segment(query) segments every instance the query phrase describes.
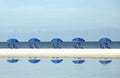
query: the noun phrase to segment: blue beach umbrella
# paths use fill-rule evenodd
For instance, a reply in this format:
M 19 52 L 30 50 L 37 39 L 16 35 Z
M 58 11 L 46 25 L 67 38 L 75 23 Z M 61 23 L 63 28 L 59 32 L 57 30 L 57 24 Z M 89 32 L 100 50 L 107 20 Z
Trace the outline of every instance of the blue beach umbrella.
M 111 42 L 113 42 L 108 38 L 102 38 L 99 40 L 100 46 L 100 48 L 109 48 L 108 44 Z
M 60 48 L 60 47 L 59 43 L 63 42 L 62 39 L 58 38 L 55 38 L 50 41 L 53 43 L 53 48 Z
M 30 48 L 38 48 L 37 43 L 41 41 L 40 40 L 36 38 L 30 38 L 32 39 L 28 40 Z
M 29 44 L 29 47 L 32 48 L 38 48 L 37 44 L 35 43 L 40 42 L 40 40 L 36 38 L 30 38 L 32 39 L 28 40 Z M 41 59 L 34 58 L 30 58 L 28 61 L 31 63 L 35 64 L 41 61 L 39 60 Z
M 11 38 L 7 40 L 8 44 L 8 48 L 16 48 L 16 47 L 15 43 L 19 42 L 17 39 Z M 19 59 L 17 59 L 11 58 L 10 60 L 10 57 L 7 61 L 10 63 L 15 63 L 19 61 Z
M 80 48 L 81 47 L 81 43 L 86 41 L 82 38 L 75 38 L 71 40 L 74 42 L 74 48 Z
M 59 43 L 63 42 L 62 39 L 58 38 L 55 38 L 50 41 L 53 43 L 53 48 L 60 48 L 60 47 Z M 56 57 L 57 58 L 53 58 L 51 61 L 56 64 L 60 63 L 64 60 L 63 59 Z
M 100 48 L 109 48 L 108 44 L 111 42 L 113 42 L 108 38 L 102 38 L 99 40 L 100 46 L 99 44 Z M 112 62 L 112 60 L 110 59 L 103 59 L 98 61 L 100 62 L 98 63 L 104 64 L 108 64 Z
M 8 44 L 8 48 L 17 48 L 15 45 L 15 43 L 20 42 L 18 40 L 14 38 L 11 38 L 7 40 Z
M 86 41 L 82 38 L 75 38 L 71 40 L 74 42 L 74 48 L 82 48 L 81 45 L 82 42 L 84 42 Z M 75 64 L 81 64 L 85 62 L 85 60 L 79 58 L 75 58 L 72 62 Z

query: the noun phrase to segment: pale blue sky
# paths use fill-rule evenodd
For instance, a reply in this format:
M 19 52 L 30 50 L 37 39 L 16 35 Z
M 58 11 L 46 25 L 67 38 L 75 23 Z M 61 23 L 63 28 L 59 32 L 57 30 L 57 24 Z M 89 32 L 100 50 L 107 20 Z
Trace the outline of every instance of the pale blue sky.
M 0 41 L 6 41 L 8 38 L 13 37 L 14 37 L 20 40 L 21 41 L 27 41 L 29 38 L 34 37 L 41 39 L 41 41 L 48 41 L 52 39 L 54 37 L 59 37 L 66 41 L 70 41 L 73 37 L 82 37 L 86 39 L 88 41 L 92 41 L 96 40 L 96 41 L 101 37 L 108 37 L 115 41 L 119 41 L 120 39 L 119 35 L 120 31 L 120 0 L 73 0 L 0 0 Z

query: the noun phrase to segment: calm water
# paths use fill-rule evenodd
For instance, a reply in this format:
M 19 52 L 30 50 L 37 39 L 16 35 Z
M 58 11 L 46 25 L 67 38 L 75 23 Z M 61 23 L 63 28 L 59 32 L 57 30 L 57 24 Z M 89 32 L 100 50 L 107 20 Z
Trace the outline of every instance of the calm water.
M 53 64 L 50 60 L 51 58 L 47 59 L 49 58 L 41 58 L 41 62 L 37 63 L 38 64 L 33 64 L 29 63 L 27 58 L 23 58 L 25 59 L 20 59 L 19 63 L 11 64 L 7 62 L 6 63 L 6 59 L 0 59 L 0 78 L 120 78 L 120 60 L 118 59 L 113 59 L 112 63 L 111 63 L 107 65 L 103 65 L 98 62 L 99 59 L 86 59 L 86 62 L 82 64 L 78 65 L 72 63 L 71 61 L 73 60 L 72 58 L 68 58 L 64 59 L 64 61 L 62 63 L 58 64 Z

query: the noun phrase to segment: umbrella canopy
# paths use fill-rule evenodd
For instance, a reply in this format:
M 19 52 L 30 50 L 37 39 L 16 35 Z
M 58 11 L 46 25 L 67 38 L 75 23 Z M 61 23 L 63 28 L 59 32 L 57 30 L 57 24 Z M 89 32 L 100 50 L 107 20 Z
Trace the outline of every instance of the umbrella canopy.
M 41 59 L 29 59 L 28 61 L 31 63 L 35 64 L 41 61 L 39 60 Z
M 19 61 L 19 59 L 8 59 L 7 61 L 10 63 L 15 63 Z
M 106 47 L 104 48 L 109 48 L 109 43 L 112 42 L 109 38 L 102 38 L 99 40 L 100 44 L 100 48 Z
M 108 38 L 102 38 L 98 41 L 101 43 L 106 43 L 113 42 Z
M 6 41 L 8 42 L 19 42 L 17 39 L 11 38 Z
M 15 44 L 15 43 L 20 42 L 18 40 L 14 38 L 11 38 L 7 40 L 8 44 L 8 48 L 17 48 Z
M 75 64 L 81 64 L 85 62 L 85 60 L 79 59 L 71 61 Z
M 55 38 L 50 41 L 52 42 L 64 42 L 59 38 Z
M 52 59 L 51 61 L 56 64 L 60 63 L 64 60 L 62 59 Z
M 84 42 L 86 41 L 82 38 L 75 38 L 71 40 L 74 42 Z
M 102 60 L 100 60 L 98 61 L 102 64 L 108 64 L 112 62 L 112 60 L 106 59 Z
M 29 40 L 27 41 L 31 43 L 29 44 L 30 48 L 38 48 L 37 44 L 36 43 L 36 42 L 40 42 L 40 40 L 36 38 L 32 38 Z
M 71 40 L 74 42 L 74 48 L 81 48 L 81 42 L 85 42 L 86 41 L 82 38 L 75 38 Z
M 40 40 L 36 38 L 31 38 L 31 39 L 27 41 L 31 42 L 40 42 Z

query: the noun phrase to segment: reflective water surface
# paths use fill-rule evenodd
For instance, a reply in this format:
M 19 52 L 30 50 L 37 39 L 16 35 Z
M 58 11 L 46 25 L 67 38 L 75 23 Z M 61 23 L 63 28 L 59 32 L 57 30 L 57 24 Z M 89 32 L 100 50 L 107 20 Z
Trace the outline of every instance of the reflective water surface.
M 20 59 L 18 63 L 12 64 L 7 62 L 6 59 L 0 59 L 0 78 L 119 78 L 120 76 L 120 60 L 118 59 L 112 59 L 112 62 L 110 64 L 104 65 L 99 63 L 98 60 L 100 59 L 84 59 L 86 60 L 85 63 L 81 64 L 75 64 L 72 62 L 73 58 L 65 59 L 59 64 L 55 64 L 50 61 L 52 59 L 50 58 L 41 58 L 41 61 L 40 62 L 36 64 L 30 64 L 32 63 L 28 62 L 28 58 L 23 58 L 25 59 Z

